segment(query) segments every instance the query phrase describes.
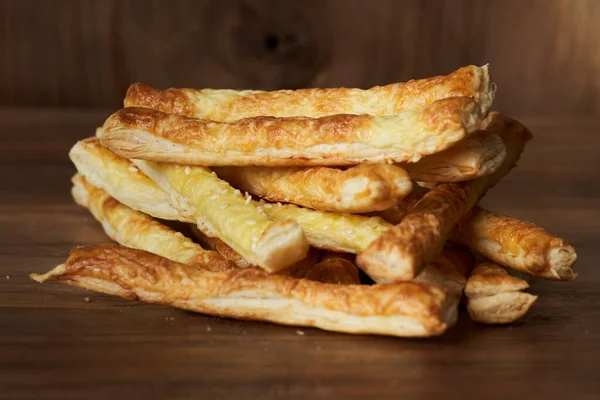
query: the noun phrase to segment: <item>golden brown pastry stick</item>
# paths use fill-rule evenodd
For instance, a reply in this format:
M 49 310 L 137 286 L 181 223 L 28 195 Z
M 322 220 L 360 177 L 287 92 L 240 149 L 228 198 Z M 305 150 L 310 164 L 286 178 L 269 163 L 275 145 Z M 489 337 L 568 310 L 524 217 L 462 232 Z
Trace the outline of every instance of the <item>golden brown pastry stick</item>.
M 347 253 L 325 252 L 320 262 L 308 269 L 303 278 L 325 283 L 350 285 L 355 284 L 360 284 L 359 270 L 353 261 L 354 257 Z
M 440 76 L 372 88 L 367 90 L 343 88 L 321 89 L 283 90 L 269 92 L 253 90 L 236 91 L 232 90 L 194 89 L 169 89 L 162 91 L 137 83 L 130 86 L 124 101 L 125 107 L 142 107 L 154 109 L 167 113 L 172 113 L 216 121 L 229 122 L 245 118 L 264 116 L 284 117 L 303 116 L 316 118 L 336 114 L 356 114 L 389 115 L 396 114 L 406 109 L 420 108 L 444 98 L 461 96 L 474 98 L 486 112 L 490 109 L 495 93 L 495 86 L 492 82 L 487 65 L 480 67 L 471 65 L 459 69 L 446 76 Z
M 172 206 L 168 195 L 134 165 L 128 160 L 114 154 L 102 146 L 96 138 L 88 138 L 78 142 L 70 149 L 69 156 L 80 174 L 81 173 L 91 185 L 105 190 L 118 201 L 134 209 L 148 214 L 147 209 L 152 208 L 151 215 L 157 218 L 166 219 L 173 219 L 172 216 L 179 213 Z M 134 181 L 135 185 L 130 184 Z
M 571 268 L 577 257 L 575 250 L 567 241 L 548 232 L 542 228 L 530 222 L 520 220 L 475 207 L 470 215 L 460 223 L 458 231 L 453 237 L 453 241 L 471 247 L 489 260 L 523 273 L 552 280 L 573 280 L 577 275 Z
M 369 245 L 370 246 L 357 257 L 358 264 L 368 275 L 377 277 L 377 281 L 410 280 L 418 273 L 424 264 L 435 258 L 459 221 L 464 217 L 482 196 L 511 170 L 518 160 L 531 135 L 525 127 L 516 121 L 505 118 L 496 113 L 491 126 L 499 132 L 507 147 L 507 156 L 504 163 L 493 174 L 470 181 L 459 183 L 445 183 L 439 184 L 429 191 L 402 220 L 399 224 L 395 226 Z
M 308 242 L 314 247 L 341 252 L 358 253 L 389 228 L 390 224 L 380 218 L 318 211 L 290 205 L 273 204 L 261 202 L 253 202 L 270 218 L 277 221 L 295 220 L 305 232 Z M 195 222 L 193 216 L 182 215 L 174 207 L 164 208 L 162 202 L 171 202 L 171 198 L 159 187 L 128 160 L 118 156 L 98 144 L 93 150 L 81 154 L 88 161 L 84 164 L 90 168 L 78 168 L 81 175 L 95 177 L 101 187 L 113 197 L 128 206 L 149 215 L 168 220 L 179 220 L 183 222 Z M 118 180 L 110 173 L 119 169 Z
M 188 165 L 229 166 L 324 166 L 351 165 L 363 162 L 378 163 L 401 162 L 416 162 L 423 156 L 442 151 L 476 131 L 486 115 L 472 98 L 456 97 L 436 101 L 422 109 L 404 111 L 399 114 L 387 116 L 357 115 L 340 114 L 318 118 L 296 117 L 289 118 L 257 117 L 226 123 L 203 120 L 141 108 L 125 108 L 113 114 L 106 120 L 100 138 L 103 145 L 122 157 Z
M 408 172 L 412 180 L 430 182 L 460 182 L 473 179 L 494 173 L 506 158 L 506 146 L 498 134 L 484 130 L 480 131 L 462 140 L 446 150 L 424 157 L 416 163 L 407 163 L 397 164 Z
M 448 298 L 444 290 L 431 286 L 410 282 L 404 282 L 380 285 L 334 285 L 277 275 L 254 269 L 237 269 L 219 272 L 204 271 L 142 251 L 109 244 L 72 249 L 67 262 L 42 275 L 32 274 L 32 278 L 39 282 L 57 280 L 87 289 L 151 303 L 157 303 L 211 315 L 272 322 L 282 324 L 314 327 L 334 331 L 361 334 L 378 334 L 409 337 L 418 337 L 440 335 L 449 327 L 448 321 L 455 319 L 456 310 L 451 307 L 453 300 Z
M 72 191 L 73 197 L 78 204 L 89 209 L 94 218 L 100 222 L 107 235 L 112 239 L 125 246 L 150 252 L 180 263 L 211 271 L 220 271 L 236 268 L 233 264 L 229 262 L 216 252 L 205 250 L 197 244 L 179 232 L 173 230 L 141 212 L 136 211 L 120 203 L 103 190 L 90 185 L 83 176 L 76 174 L 72 180 L 74 185 Z
M 195 218 L 198 228 L 209 236 L 221 239 L 252 264 L 257 265 L 270 272 L 275 272 L 289 266 L 305 257 L 309 246 L 302 230 L 292 219 L 273 222 L 251 203 L 251 198 L 244 198 L 238 190 L 234 190 L 228 183 L 218 178 L 215 173 L 204 167 L 195 167 L 156 163 L 135 159 L 134 164 L 139 168 L 171 197 L 171 203 L 183 216 Z
M 406 171 L 397 166 L 384 164 L 362 164 L 345 170 L 323 167 L 281 167 L 277 168 L 261 167 L 223 167 L 214 169 L 218 176 L 237 188 L 270 201 L 291 203 L 314 209 L 336 212 L 363 213 L 387 209 L 397 203 L 412 190 L 412 183 Z
M 465 286 L 465 294 L 468 300 L 467 308 L 472 320 L 478 322 L 486 324 L 501 324 L 514 322 L 526 314 L 538 297 L 521 291 L 529 287 L 527 282 L 519 278 L 509 275 L 503 267 L 492 263 L 482 263 L 474 269 Z

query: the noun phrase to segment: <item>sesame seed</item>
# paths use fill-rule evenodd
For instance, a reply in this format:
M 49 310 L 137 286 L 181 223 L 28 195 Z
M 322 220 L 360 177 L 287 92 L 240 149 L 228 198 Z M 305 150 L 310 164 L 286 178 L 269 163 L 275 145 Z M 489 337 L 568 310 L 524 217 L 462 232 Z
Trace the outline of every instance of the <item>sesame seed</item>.
M 184 173 L 187 175 L 189 175 L 191 171 L 190 167 L 188 166 L 186 166 L 184 170 Z
M 248 205 L 251 201 L 252 200 L 251 196 L 248 196 L 246 199 L 245 204 Z
M 277 202 L 277 206 L 280 207 L 283 205 L 279 202 Z
M 263 207 L 268 209 L 271 208 L 272 208 L 272 204 L 265 203 Z
M 216 194 L 212 196 L 211 195 L 210 200 L 214 200 L 218 198 L 219 196 L 220 195 Z
M 219 210 L 223 210 L 227 208 L 228 206 L 227 204 L 223 204 L 218 207 Z
M 216 177 L 218 175 L 213 171 L 211 171 L 211 175 Z
M 241 194 L 240 190 L 236 189 L 235 189 L 233 193 L 235 196 L 236 194 L 236 196 Z
M 302 331 L 298 330 L 296 332 L 297 335 L 303 336 L 306 334 Z
M 252 220 L 247 220 L 246 223 L 248 225 L 255 225 L 256 223 L 256 221 Z
M 138 172 L 138 168 L 135 167 L 135 166 L 131 166 L 127 169 L 129 169 L 129 171 L 134 172 Z

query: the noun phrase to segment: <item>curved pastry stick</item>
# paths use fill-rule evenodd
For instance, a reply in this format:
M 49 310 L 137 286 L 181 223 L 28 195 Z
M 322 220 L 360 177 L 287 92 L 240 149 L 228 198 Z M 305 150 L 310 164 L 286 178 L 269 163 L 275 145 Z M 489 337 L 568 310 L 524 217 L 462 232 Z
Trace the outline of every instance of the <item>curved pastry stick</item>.
M 335 331 L 360 334 L 379 334 L 410 337 L 418 337 L 439 335 L 447 329 L 450 321 L 456 318 L 456 310 L 451 306 L 453 301 L 439 288 L 411 282 L 403 282 L 380 285 L 334 285 L 267 273 L 261 270 L 249 269 L 237 269 L 220 272 L 203 271 L 142 251 L 109 244 L 72 249 L 67 262 L 42 275 L 32 274 L 33 279 L 40 282 L 54 279 L 92 290 L 151 303 L 157 303 L 217 316 L 266 321 L 288 325 L 308 326 Z
M 200 230 L 207 235 L 220 238 L 251 263 L 259 266 L 270 272 L 275 272 L 289 266 L 305 257 L 308 250 L 308 244 L 300 227 L 294 221 L 288 220 L 273 222 L 249 202 L 251 198 L 244 198 L 238 190 L 234 190 L 228 183 L 218 178 L 215 173 L 204 167 L 191 167 L 157 163 L 140 160 L 133 160 L 138 167 L 171 197 L 171 203 L 186 218 L 194 217 Z
M 226 180 L 234 187 L 270 201 L 291 203 L 315 209 L 335 212 L 362 213 L 387 209 L 397 203 L 412 190 L 412 183 L 407 173 L 401 168 L 393 165 L 379 164 L 363 164 L 345 170 L 323 167 L 311 167 L 307 168 L 297 167 L 246 167 L 242 168 L 230 167 L 215 168 L 214 170 L 220 178 Z
M 381 211 L 369 213 L 370 216 L 379 217 L 392 224 L 395 225 L 399 224 L 404 217 L 423 197 L 429 190 L 414 183 L 412 192 L 394 206 L 388 209 Z
M 347 285 L 360 284 L 359 270 L 353 262 L 353 258 L 349 254 L 330 252 L 326 252 L 323 256 L 320 262 L 308 269 L 303 277 L 303 278 L 320 282 L 334 284 L 343 284 Z
M 69 156 L 77 169 L 91 185 L 105 190 L 118 201 L 138 211 L 146 212 L 148 208 L 152 209 L 152 216 L 163 219 L 173 219 L 172 216 L 179 214 L 172 206 L 169 198 L 166 193 L 128 160 L 116 155 L 102 146 L 96 138 L 88 138 L 78 142 L 70 149 Z M 131 181 L 135 181 L 135 185 L 131 185 Z
M 416 162 L 423 156 L 444 150 L 477 130 L 485 115 L 472 98 L 456 97 L 437 101 L 422 109 L 405 111 L 397 115 L 381 116 L 340 114 L 315 119 L 304 117 L 279 118 L 271 117 L 257 117 L 226 123 L 195 119 L 179 115 L 141 108 L 125 108 L 113 114 L 106 120 L 100 138 L 103 145 L 122 157 L 188 165 L 229 166 L 283 166 L 350 165 L 367 161 L 373 163 L 400 162 Z
M 429 191 L 402 220 L 399 224 L 387 231 L 358 256 L 357 260 L 360 267 L 370 276 L 375 276 L 377 281 L 410 280 L 419 272 L 423 264 L 435 258 L 459 221 L 464 217 L 481 197 L 514 167 L 531 135 L 527 129 L 516 121 L 505 119 L 496 113 L 492 118 L 496 119 L 491 124 L 495 129 L 499 128 L 500 133 L 507 147 L 507 156 L 503 165 L 490 175 L 466 182 L 458 183 L 445 183 L 439 184 Z
M 500 136 L 493 132 L 482 130 L 457 143 L 448 149 L 425 157 L 415 163 L 398 164 L 408 172 L 412 180 L 430 182 L 458 182 L 465 181 L 488 175 L 496 171 L 506 157 L 506 147 Z
M 458 231 L 453 237 L 453 241 L 470 247 L 492 261 L 523 273 L 552 280 L 573 280 L 577 275 L 571 268 L 577 257 L 575 250 L 566 240 L 551 234 L 542 228 L 530 222 L 520 220 L 475 207 L 472 213 L 460 223 Z
M 474 98 L 486 112 L 490 109 L 495 93 L 495 86 L 491 80 L 488 65 L 480 67 L 471 65 L 459 69 L 446 76 L 440 76 L 372 88 L 367 90 L 343 88 L 321 89 L 283 90 L 269 92 L 253 90 L 242 91 L 205 89 L 201 90 L 189 89 L 169 89 L 162 91 L 137 83 L 129 87 L 124 102 L 125 107 L 141 107 L 198 118 L 226 122 L 252 117 L 265 116 L 284 117 L 303 116 L 316 118 L 336 114 L 358 114 L 387 115 L 396 114 L 406 109 L 420 108 L 444 98 L 460 96 Z
M 468 300 L 467 308 L 472 320 L 478 322 L 486 324 L 501 324 L 514 322 L 526 314 L 538 297 L 521 291 L 529 287 L 527 282 L 519 278 L 510 276 L 504 268 L 492 263 L 482 263 L 474 269 L 465 286 L 465 294 Z
M 107 235 L 112 239 L 125 246 L 150 252 L 180 263 L 199 268 L 212 271 L 220 271 L 236 268 L 233 264 L 227 261 L 215 251 L 207 251 L 179 232 L 175 231 L 144 214 L 134 210 L 120 203 L 109 195 L 106 191 L 96 188 L 88 183 L 83 176 L 77 174 L 72 178 L 73 184 L 72 195 L 78 204 L 89 209 L 94 218 L 100 222 Z

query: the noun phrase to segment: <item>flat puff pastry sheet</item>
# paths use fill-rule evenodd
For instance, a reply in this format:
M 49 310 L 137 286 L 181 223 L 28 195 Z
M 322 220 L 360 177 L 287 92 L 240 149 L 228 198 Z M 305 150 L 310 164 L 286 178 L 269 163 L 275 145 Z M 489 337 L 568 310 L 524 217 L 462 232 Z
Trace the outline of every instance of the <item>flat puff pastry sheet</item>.
M 344 170 L 325 167 L 274 167 L 223 167 L 214 169 L 218 176 L 237 188 L 270 201 L 291 203 L 310 208 L 326 211 L 354 213 L 363 213 L 384 210 L 396 204 L 412 190 L 412 183 L 406 171 L 397 166 L 384 164 L 363 164 Z
M 525 315 L 538 297 L 521 291 L 529 287 L 527 282 L 522 279 L 512 276 L 501 266 L 491 263 L 482 263 L 474 269 L 466 284 L 465 291 L 467 298 L 467 308 L 472 320 L 486 324 L 501 324 L 514 322 Z
M 216 252 L 206 250 L 182 234 L 164 225 L 147 215 L 123 205 L 113 198 L 105 191 L 89 184 L 82 175 L 77 174 L 72 178 L 73 184 L 72 195 L 78 204 L 89 209 L 94 218 L 100 222 L 107 235 L 112 239 L 125 246 L 150 252 L 180 263 L 195 267 L 212 271 L 220 271 L 236 268 L 234 264 L 229 262 Z
M 73 248 L 67 261 L 43 275 L 31 274 L 32 278 L 39 282 L 55 279 L 88 289 L 146 302 L 162 304 L 206 314 L 252 320 L 268 321 L 281 324 L 315 327 L 327 330 L 360 334 L 378 334 L 409 337 L 418 337 L 438 335 L 444 332 L 456 317 L 456 310 L 452 307 L 453 302 L 441 288 L 410 282 L 404 282 L 380 285 L 334 285 L 267 273 L 261 270 L 249 269 L 238 269 L 220 272 L 209 272 L 171 261 L 153 254 L 112 244 Z
M 192 165 L 221 166 L 324 166 L 349 165 L 365 162 L 375 163 L 416 162 L 423 156 L 442 151 L 476 131 L 485 115 L 473 98 L 455 97 L 437 101 L 422 109 L 405 111 L 399 114 L 387 116 L 355 115 L 341 114 L 318 118 L 296 117 L 285 118 L 257 117 L 226 123 L 203 120 L 141 108 L 125 108 L 111 115 L 105 122 L 100 137 L 102 144 L 115 153 L 126 158 Z
M 424 157 L 416 163 L 407 163 L 397 164 L 408 172 L 412 180 L 430 182 L 460 182 L 470 180 L 493 173 L 502 163 L 506 156 L 506 146 L 498 134 L 484 130 L 480 131 L 462 140 L 446 150 Z
M 432 260 L 437 256 L 459 222 L 485 193 L 507 174 L 514 167 L 531 135 L 525 127 L 516 121 L 505 118 L 495 112 L 493 116 L 495 120 L 489 125 L 498 130 L 507 147 L 507 155 L 505 161 L 493 174 L 470 181 L 458 183 L 442 183 L 437 185 L 427 193 L 403 219 L 400 223 L 383 234 L 358 256 L 357 261 L 360 267 L 379 280 L 409 280 L 414 278 L 424 264 Z
M 421 108 L 430 104 L 434 101 L 450 97 L 473 97 L 486 113 L 491 107 L 495 93 L 495 86 L 492 82 L 488 65 L 480 67 L 471 65 L 459 69 L 446 76 L 439 76 L 401 83 L 396 83 L 366 90 L 347 88 L 284 90 L 267 92 L 254 90 L 237 91 L 233 90 L 196 89 L 169 89 L 162 91 L 137 83 L 129 86 L 124 103 L 125 107 L 141 107 L 154 109 L 167 113 L 179 114 L 197 118 L 226 122 L 247 118 L 262 116 L 284 117 L 303 116 L 315 118 L 337 114 L 355 114 L 390 115 L 397 114 L 407 109 Z
M 573 280 L 577 275 L 571 268 L 577 257 L 575 250 L 567 241 L 548 232 L 535 224 L 488 211 L 476 207 L 468 218 L 462 221 L 453 239 L 456 242 L 471 247 L 488 259 L 502 265 L 523 273 L 552 280 Z
M 270 272 L 275 272 L 289 266 L 305 257 L 309 246 L 302 230 L 297 223 L 289 219 L 274 222 L 252 204 L 250 198 L 245 198 L 239 190 L 235 190 L 226 182 L 218 178 L 215 173 L 204 167 L 196 166 L 183 166 L 134 160 L 137 166 L 171 197 L 171 203 L 182 215 L 195 218 L 198 228 L 208 235 L 222 240 L 251 263 L 259 266 Z

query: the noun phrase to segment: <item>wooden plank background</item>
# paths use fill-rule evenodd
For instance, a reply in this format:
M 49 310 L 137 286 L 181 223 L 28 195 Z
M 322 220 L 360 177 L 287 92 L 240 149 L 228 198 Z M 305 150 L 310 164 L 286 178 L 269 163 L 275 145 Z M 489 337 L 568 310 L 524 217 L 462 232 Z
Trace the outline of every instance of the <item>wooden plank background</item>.
M 171 86 L 266 89 L 339 86 L 365 87 L 448 72 L 465 64 L 490 62 L 499 87 L 496 109 L 513 114 L 600 114 L 600 1 L 594 0 L 369 0 L 251 1 L 247 0 L 183 1 L 153 0 L 0 0 L 0 106 L 118 107 L 129 83 L 139 81 L 163 88 Z

